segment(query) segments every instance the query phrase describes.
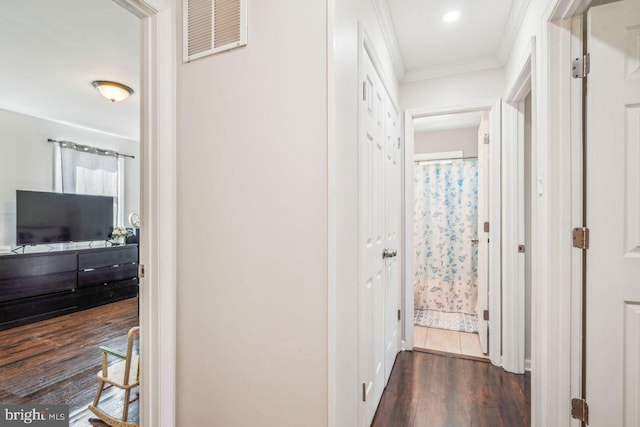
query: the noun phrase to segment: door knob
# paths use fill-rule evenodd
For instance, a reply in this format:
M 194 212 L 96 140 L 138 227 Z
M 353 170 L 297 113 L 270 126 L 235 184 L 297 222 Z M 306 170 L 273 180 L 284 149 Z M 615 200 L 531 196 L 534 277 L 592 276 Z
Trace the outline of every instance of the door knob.
M 387 249 L 384 249 L 382 255 L 383 259 L 395 257 L 397 255 L 397 251 L 391 251 Z

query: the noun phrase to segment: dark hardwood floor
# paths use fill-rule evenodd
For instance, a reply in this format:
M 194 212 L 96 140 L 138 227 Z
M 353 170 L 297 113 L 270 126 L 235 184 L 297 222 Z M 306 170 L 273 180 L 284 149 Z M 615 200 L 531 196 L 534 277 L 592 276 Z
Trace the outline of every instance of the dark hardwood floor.
M 376 427 L 462 427 L 470 426 L 503 427 L 530 427 L 530 374 L 521 375 L 511 374 L 488 363 L 462 359 L 458 357 L 417 352 L 403 352 L 398 355 L 390 378 L 381 400 L 372 425 Z
M 88 419 L 94 416 L 86 407 L 94 398 L 97 387 L 96 373 L 100 370 L 100 355 L 99 346 L 107 346 L 123 352 L 127 350 L 127 331 L 138 324 L 138 313 L 137 298 L 122 301 L 16 328 L 0 331 L 0 402 L 6 404 L 34 403 L 39 404 L 66 404 L 70 406 L 70 426 L 90 426 Z M 112 388 L 103 394 L 105 403 L 115 408 L 121 405 L 120 393 Z M 137 415 L 137 403 L 132 409 L 134 420 Z

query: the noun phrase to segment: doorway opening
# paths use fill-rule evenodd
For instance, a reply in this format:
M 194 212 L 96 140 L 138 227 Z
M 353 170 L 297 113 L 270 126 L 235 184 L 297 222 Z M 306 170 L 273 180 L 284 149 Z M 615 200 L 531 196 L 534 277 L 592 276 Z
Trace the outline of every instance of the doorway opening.
M 140 19 L 117 3 L 102 0 L 87 6 L 83 1 L 69 1 L 53 6 L 47 1 L 27 4 L 14 3 L 3 12 L 3 48 L 16 54 L 6 63 L 1 116 L 3 140 L 12 142 L 2 145 L 0 191 L 0 245 L 7 248 L 1 259 L 14 267 L 24 260 L 35 261 L 18 272 L 16 268 L 1 268 L 3 290 L 11 283 L 16 293 L 0 297 L 0 384 L 0 404 L 60 404 L 69 406 L 70 425 L 86 425 L 86 419 L 92 416 L 86 408 L 95 396 L 97 385 L 96 373 L 100 370 L 100 345 L 122 352 L 126 347 L 128 329 L 139 324 L 139 309 L 147 306 L 138 303 L 139 261 L 140 215 L 144 202 L 141 192 L 141 150 L 142 58 L 142 27 Z M 37 195 L 43 213 L 41 221 L 65 220 L 65 226 L 78 228 L 52 237 L 40 237 L 18 251 L 16 247 L 27 239 L 18 232 L 19 213 L 17 199 L 20 192 Z M 54 205 L 50 202 L 61 193 L 73 193 L 73 200 L 90 203 L 97 196 L 112 199 L 113 217 L 109 207 L 100 210 L 108 222 L 107 227 L 66 210 L 60 214 L 64 204 Z M 134 88 L 130 98 L 115 104 L 104 98 L 92 85 L 92 80 L 113 80 Z M 114 227 L 124 227 L 132 234 L 122 246 L 112 235 Z M 100 237 L 88 239 L 88 226 L 100 226 Z M 110 391 L 103 396 L 111 398 L 117 412 L 121 398 Z M 130 411 L 130 420 L 137 422 L 137 402 Z M 84 233 L 81 239 L 72 238 L 70 233 Z
M 489 111 L 474 111 L 463 113 L 440 115 L 417 118 L 413 120 L 414 133 L 413 156 L 414 171 L 413 212 L 413 251 L 407 256 L 413 256 L 414 349 L 435 352 L 444 352 L 487 360 L 487 355 L 481 348 L 478 325 L 478 319 L 488 298 L 486 286 L 478 289 L 478 275 L 487 273 L 487 268 L 479 268 L 479 246 L 482 226 L 479 221 L 480 195 L 486 194 L 487 180 L 479 175 L 484 171 L 479 164 L 485 137 Z M 482 254 L 482 263 L 488 259 Z

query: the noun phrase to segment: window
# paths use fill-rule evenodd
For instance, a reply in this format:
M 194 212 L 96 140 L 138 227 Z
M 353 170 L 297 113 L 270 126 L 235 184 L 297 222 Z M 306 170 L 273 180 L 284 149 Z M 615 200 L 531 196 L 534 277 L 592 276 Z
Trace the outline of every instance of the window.
M 124 225 L 124 159 L 110 152 L 89 147 L 68 143 L 64 145 L 55 143 L 55 191 L 66 193 L 110 196 L 114 198 L 114 213 L 115 225 Z

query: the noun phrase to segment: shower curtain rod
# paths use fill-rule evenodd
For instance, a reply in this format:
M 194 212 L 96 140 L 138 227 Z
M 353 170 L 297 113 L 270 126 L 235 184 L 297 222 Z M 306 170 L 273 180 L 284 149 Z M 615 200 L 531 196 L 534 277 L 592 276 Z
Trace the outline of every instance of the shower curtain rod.
M 420 160 L 416 160 L 413 162 L 419 164 L 424 163 L 432 163 L 444 161 L 459 160 L 478 159 L 478 157 L 476 156 L 470 156 L 466 157 L 457 157 L 438 159 Z
M 47 141 L 50 143 L 58 143 L 62 147 L 69 147 L 75 149 L 79 151 L 91 152 L 96 154 L 109 156 L 130 158 L 131 159 L 135 159 L 135 156 L 126 154 L 123 154 L 113 150 L 108 150 L 90 146 L 86 145 L 79 144 L 71 141 L 63 140 L 57 140 L 49 138 Z

